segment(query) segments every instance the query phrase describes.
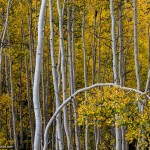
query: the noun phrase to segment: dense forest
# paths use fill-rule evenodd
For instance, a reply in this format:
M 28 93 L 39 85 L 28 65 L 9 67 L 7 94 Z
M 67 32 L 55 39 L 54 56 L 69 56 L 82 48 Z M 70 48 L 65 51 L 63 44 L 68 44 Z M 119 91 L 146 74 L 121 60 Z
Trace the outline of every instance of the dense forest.
M 1 0 L 0 3 L 0 149 L 31 150 L 135 150 L 146 150 L 150 149 L 150 50 L 150 0 L 48 0 Z

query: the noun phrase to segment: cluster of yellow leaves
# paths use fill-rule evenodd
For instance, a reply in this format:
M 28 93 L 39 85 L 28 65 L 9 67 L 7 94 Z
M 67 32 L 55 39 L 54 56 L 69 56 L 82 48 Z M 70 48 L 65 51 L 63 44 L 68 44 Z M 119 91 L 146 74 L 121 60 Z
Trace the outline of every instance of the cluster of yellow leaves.
M 80 98 L 81 102 L 79 102 L 78 113 L 79 117 L 78 119 L 78 123 L 79 125 L 83 125 L 85 124 L 85 120 L 87 117 L 89 126 L 91 125 L 95 125 L 101 129 L 103 131 L 109 128 L 114 127 L 115 121 L 117 124 L 117 126 L 125 126 L 126 130 L 126 141 L 127 139 L 130 143 L 131 142 L 136 139 L 143 138 L 146 146 L 146 143 L 150 142 L 149 134 L 148 134 L 150 130 L 150 111 L 149 106 L 150 108 L 150 102 L 148 102 L 146 106 L 146 101 L 143 96 L 137 95 L 136 93 L 129 91 L 124 91 L 124 90 L 113 87 L 111 88 L 105 87 L 99 90 L 97 89 L 91 90 L 91 91 L 87 93 L 87 97 L 83 102 L 83 98 Z M 138 106 L 138 101 L 142 101 L 140 102 L 145 104 L 143 112 L 139 113 Z M 119 115 L 116 119 L 115 114 Z

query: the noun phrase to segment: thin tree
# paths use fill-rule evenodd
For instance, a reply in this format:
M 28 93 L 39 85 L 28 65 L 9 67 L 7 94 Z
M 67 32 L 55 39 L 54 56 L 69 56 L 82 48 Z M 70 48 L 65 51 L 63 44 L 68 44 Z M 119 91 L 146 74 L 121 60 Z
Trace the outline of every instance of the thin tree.
M 60 44 L 61 58 L 61 65 L 62 81 L 62 85 L 63 101 L 67 100 L 66 99 L 66 82 L 65 67 L 65 54 L 64 50 L 63 37 L 63 21 L 62 10 L 60 4 L 60 0 L 57 0 L 57 6 L 59 17 L 59 35 L 60 41 L 59 39 Z M 72 145 L 70 134 L 68 128 L 68 124 L 67 111 L 67 107 L 64 107 L 63 111 L 64 115 L 64 127 L 67 139 L 68 147 L 69 150 L 71 150 L 73 148 Z
M 4 46 L 4 42 L 6 34 L 8 23 L 9 15 L 11 4 L 10 2 L 12 1 L 8 0 L 7 10 L 6 14 L 6 18 L 3 29 L 2 30 L 1 36 L 0 39 L 1 37 L 0 46 L 0 93 L 1 95 L 2 85 L 2 51 Z
M 110 0 L 110 9 L 112 24 L 111 32 L 112 38 L 112 44 L 113 60 L 113 70 L 114 78 L 114 82 L 117 86 L 118 81 L 117 66 L 117 58 L 116 43 L 115 28 L 115 21 L 114 6 L 114 0 Z M 121 144 L 120 133 L 120 129 L 121 128 L 117 127 L 117 123 L 115 121 L 115 125 L 116 141 L 116 150 L 120 150 L 121 148 Z M 116 121 L 118 117 L 118 114 L 116 114 L 115 117 Z
M 11 96 L 12 104 L 11 102 L 12 106 L 12 118 L 13 126 L 14 140 L 15 144 L 14 142 L 15 148 L 15 150 L 18 150 L 18 141 L 16 129 L 16 115 L 14 103 L 15 99 L 14 98 L 14 89 L 13 84 L 12 69 L 12 61 L 10 57 L 9 56 L 10 68 L 10 77 L 11 91 Z
M 46 0 L 42 0 L 40 12 L 38 26 L 38 41 L 36 55 L 36 62 L 34 78 L 33 93 L 33 102 L 34 106 L 35 120 L 36 123 L 35 124 L 36 128 L 35 129 L 34 146 L 34 150 L 40 150 L 41 139 L 42 133 L 42 120 L 40 104 L 39 93 L 40 76 L 41 60 L 42 53 L 44 40 L 44 14 L 46 6 Z
M 87 62 L 86 64 L 87 58 L 86 59 L 87 55 L 86 53 L 85 38 L 85 0 L 84 3 L 84 7 L 82 19 L 82 41 L 84 56 L 84 79 L 85 89 L 88 85 L 87 84 Z M 85 125 L 85 149 L 88 150 L 89 147 L 88 142 L 88 129 L 89 131 L 88 124 L 88 119 L 86 116 Z M 87 92 L 85 90 L 85 101 L 87 97 Z M 87 101 L 85 103 L 87 106 Z
M 57 110 L 60 104 L 59 93 L 58 79 L 58 76 L 56 68 L 55 54 L 54 43 L 54 29 L 53 14 L 53 0 L 51 0 L 49 1 L 50 9 L 50 43 L 51 53 L 52 69 L 53 81 L 55 94 L 56 104 L 56 108 Z M 56 138 L 57 136 L 56 142 L 56 147 L 57 145 L 57 141 L 59 145 L 59 149 L 62 150 L 64 149 L 64 146 L 62 138 L 61 122 L 61 114 L 58 114 L 56 120 L 57 121 L 56 128 Z

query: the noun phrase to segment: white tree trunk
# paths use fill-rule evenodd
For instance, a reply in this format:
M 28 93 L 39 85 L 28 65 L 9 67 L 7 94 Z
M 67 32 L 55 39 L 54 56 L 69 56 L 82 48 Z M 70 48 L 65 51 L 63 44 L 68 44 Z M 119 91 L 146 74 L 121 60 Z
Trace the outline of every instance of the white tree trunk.
M 84 59 L 84 77 L 85 89 L 87 86 L 87 68 L 86 59 L 87 61 L 86 57 L 86 53 L 85 40 L 84 34 L 85 30 L 85 1 L 84 3 L 84 7 L 82 21 L 82 41 L 83 45 Z M 85 125 L 85 149 L 88 150 L 88 119 L 86 116 Z M 87 96 L 87 92 L 85 90 L 85 101 L 86 101 Z M 86 106 L 87 102 L 85 102 L 85 103 Z
M 141 87 L 140 82 L 140 72 L 139 67 L 138 52 L 138 43 L 137 28 L 137 0 L 134 0 L 134 4 L 133 2 L 134 8 L 134 52 L 135 64 L 136 74 L 137 84 L 137 88 L 139 91 Z
M 56 108 L 57 110 L 60 104 L 59 96 L 59 92 L 58 77 L 56 67 L 55 55 L 54 42 L 54 29 L 53 25 L 54 27 L 53 20 L 53 1 L 51 0 L 49 1 L 50 9 L 50 41 L 51 53 L 52 69 L 53 81 L 55 94 L 56 104 Z M 59 149 L 61 150 L 65 149 L 64 148 L 62 137 L 61 121 L 61 114 L 58 114 L 56 120 L 56 145 L 57 147 L 57 141 L 59 145 Z
M 33 94 L 33 102 L 34 106 L 35 120 L 36 124 L 35 122 L 36 129 L 35 129 L 34 146 L 34 150 L 38 150 L 42 149 L 40 148 L 42 132 L 42 119 L 40 106 L 39 91 L 40 77 L 41 61 L 42 52 L 44 40 L 44 15 L 46 4 L 46 0 L 42 0 L 40 12 L 38 26 L 38 42 L 36 54 L 36 60 L 35 73 L 34 77 Z
M 110 9 L 112 24 L 112 30 L 111 28 L 112 32 L 111 34 L 112 36 L 112 43 L 113 59 L 113 69 L 114 79 L 114 83 L 117 84 L 118 77 L 117 72 L 117 57 L 116 44 L 115 29 L 115 21 L 114 6 L 114 0 L 110 0 Z M 116 141 L 116 150 L 121 150 L 121 140 L 120 135 L 121 137 L 120 133 L 120 129 L 121 128 L 117 127 L 117 123 L 115 121 L 115 125 Z M 118 114 L 116 114 L 115 117 L 116 121 L 118 117 Z
M 63 101 L 67 100 L 66 99 L 66 83 L 65 68 L 65 55 L 64 51 L 63 38 L 63 19 L 62 12 L 60 4 L 60 0 L 57 0 L 57 6 L 59 17 L 59 33 L 60 39 L 59 43 L 60 42 L 61 58 L 61 64 L 62 80 L 62 85 L 63 97 Z M 63 111 L 64 115 L 64 127 L 67 139 L 68 147 L 69 150 L 72 150 L 72 144 L 68 126 L 68 120 L 67 111 L 67 107 L 64 107 Z
M 5 23 L 2 31 L 1 36 L 0 50 L 0 95 L 1 93 L 2 88 L 1 90 L 2 86 L 1 88 L 2 84 L 1 86 L 2 83 L 2 53 L 4 41 L 7 29 L 9 16 L 10 8 L 10 0 L 8 0 L 8 3 L 7 10 Z
M 124 85 L 123 70 L 124 66 L 123 65 L 123 28 L 122 21 L 123 7 L 122 9 L 123 5 L 123 1 L 121 0 L 120 0 L 119 15 L 119 51 L 120 49 L 119 54 L 119 72 L 120 82 L 120 86 L 124 86 L 123 83 Z M 122 141 L 121 139 L 122 143 L 121 141 L 122 146 L 122 150 L 125 150 L 125 142 L 126 144 L 125 137 L 125 127 L 121 126 L 121 133 L 122 139 L 121 137 Z
M 114 0 L 110 0 L 110 9 L 112 24 L 111 34 L 112 36 L 112 44 L 113 58 L 113 67 L 114 79 L 114 83 L 117 84 L 118 77 L 117 72 L 117 58 L 116 43 L 115 28 L 115 21 L 114 6 Z
M 70 10 L 69 3 L 70 1 L 68 0 L 67 15 L 67 19 L 68 19 L 67 23 L 68 35 L 68 48 L 69 60 L 69 64 L 70 80 L 70 94 L 72 95 L 75 91 L 75 79 L 74 81 L 75 77 L 74 77 L 75 75 L 74 60 L 74 46 L 73 48 L 74 44 L 74 36 L 72 40 L 73 40 L 72 47 L 71 46 L 71 26 L 70 21 L 71 23 Z M 78 130 L 77 121 L 77 108 L 76 108 L 77 106 L 76 99 L 72 99 L 73 105 L 74 121 L 75 131 L 75 135 L 76 149 L 79 150 L 80 150 L 79 132 Z M 73 12 L 71 13 L 74 13 L 74 10 L 72 10 Z M 75 21 L 71 22 L 74 23 L 74 22 Z

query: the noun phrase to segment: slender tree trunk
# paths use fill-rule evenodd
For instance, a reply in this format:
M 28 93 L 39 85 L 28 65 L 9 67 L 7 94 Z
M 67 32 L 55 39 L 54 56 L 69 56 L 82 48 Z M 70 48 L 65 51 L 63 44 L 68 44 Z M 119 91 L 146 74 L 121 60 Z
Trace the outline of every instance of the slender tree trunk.
M 60 39 L 59 43 L 60 42 L 61 58 L 61 64 L 62 80 L 62 85 L 63 97 L 63 101 L 67 100 L 66 99 L 66 83 L 65 68 L 65 55 L 64 51 L 63 38 L 63 26 L 62 22 L 63 20 L 62 11 L 60 5 L 60 0 L 57 0 L 57 5 L 59 17 L 59 33 Z M 72 150 L 73 146 L 72 148 L 72 143 L 70 135 L 68 128 L 67 107 L 64 107 L 63 111 L 64 115 L 64 127 L 67 139 L 68 147 L 69 150 Z
M 29 118 L 30 124 L 31 140 L 31 145 L 33 150 L 34 144 L 34 130 L 33 119 L 32 115 L 31 111 L 32 113 L 31 104 L 30 92 L 28 91 L 30 91 L 29 88 L 29 78 L 28 67 L 27 52 L 25 52 L 25 65 L 26 79 L 26 91 L 27 95 L 28 107 Z M 22 38 L 24 42 L 24 50 L 26 50 L 25 41 L 26 43 L 25 37 L 24 28 L 22 24 Z
M 50 77 L 49 69 L 50 61 L 50 46 L 48 43 L 49 47 L 48 50 L 47 63 L 47 79 L 46 86 L 45 99 L 45 110 L 44 111 L 46 112 L 44 112 L 46 116 L 45 117 L 45 123 L 47 126 L 48 118 L 48 105 L 49 91 Z M 49 40 L 48 41 L 49 43 Z
M 111 32 L 112 38 L 112 44 L 113 58 L 113 66 L 114 78 L 114 82 L 116 85 L 118 81 L 117 68 L 117 58 L 116 43 L 115 28 L 115 21 L 114 6 L 114 0 L 110 0 L 110 8 L 112 23 L 112 29 L 111 30 L 112 34 Z
M 11 3 L 10 5 L 10 0 L 8 0 L 8 3 L 7 10 L 5 23 L 3 28 L 1 36 L 0 51 L 0 93 L 1 95 L 2 85 L 2 52 L 4 44 L 4 42 L 6 34 L 8 23 L 10 9 Z
M 16 116 L 14 102 L 14 96 L 13 85 L 12 70 L 12 63 L 11 58 L 9 58 L 10 64 L 10 78 L 11 88 L 11 92 L 12 106 L 12 111 L 13 125 L 14 139 L 15 146 L 15 150 L 18 150 L 18 139 L 16 129 Z
M 112 43 L 113 59 L 113 67 L 114 79 L 114 83 L 117 84 L 118 82 L 117 67 L 117 57 L 116 44 L 115 29 L 115 21 L 114 6 L 114 0 L 110 0 L 110 8 L 112 23 L 112 34 L 111 32 L 112 36 Z M 121 150 L 121 142 L 120 133 L 120 129 L 121 128 L 117 127 L 117 123 L 115 121 L 115 125 L 116 141 L 116 150 Z M 118 114 L 115 114 L 115 118 L 117 121 L 118 115 Z
M 74 15 L 75 11 L 75 5 L 74 7 L 75 3 L 74 5 L 74 0 L 72 0 L 73 5 L 72 6 L 72 29 L 71 27 L 72 33 L 72 44 L 71 42 L 72 46 L 71 49 L 72 47 L 72 63 L 73 75 L 73 79 L 74 93 L 76 90 L 76 82 L 75 69 L 75 48 L 74 35 L 75 30 L 74 32 L 74 30 L 75 26 L 74 28 L 75 24 L 75 19 Z
M 124 86 L 123 70 L 124 66 L 122 65 L 124 64 L 123 61 L 123 27 L 122 22 L 123 6 L 123 2 L 124 1 L 120 0 L 119 15 L 119 51 L 120 49 L 119 54 L 119 72 L 120 82 L 120 86 Z M 126 144 L 125 137 L 125 127 L 121 126 L 121 131 L 122 141 L 121 139 L 122 143 L 121 142 L 122 146 L 122 150 L 125 150 L 126 148 L 125 142 Z
M 92 50 L 92 84 L 96 83 L 95 82 L 95 77 L 96 63 L 96 54 L 95 41 L 95 35 L 96 25 L 96 21 L 97 11 L 95 11 L 94 21 L 93 28 L 93 37 Z
M 134 11 L 134 54 L 135 68 L 136 74 L 137 88 L 139 90 L 141 89 L 140 74 L 139 66 L 138 53 L 138 42 L 137 27 L 137 0 L 135 0 L 133 1 Z M 142 104 L 138 101 L 139 112 L 141 112 L 142 108 Z M 139 144 L 137 144 L 137 150 L 138 150 L 140 149 Z M 138 139 L 138 141 L 140 140 L 142 139 Z M 139 131 L 141 132 L 143 131 Z M 142 133 L 138 133 L 140 134 Z
M 6 86 L 6 90 L 8 95 L 10 96 L 10 88 L 11 90 L 10 86 L 9 71 L 8 72 L 9 66 L 8 62 L 9 60 L 9 59 L 7 55 L 5 55 L 5 72 Z M 11 107 L 9 107 L 10 111 L 10 116 L 9 125 L 10 139 L 11 140 L 13 140 L 13 136 L 12 121 L 12 116 Z M 8 31 L 7 29 L 8 43 L 10 43 L 9 34 L 8 35 Z
M 101 44 L 100 41 L 101 27 L 101 11 L 103 10 L 100 10 L 100 16 L 98 26 L 98 76 L 97 80 L 98 78 L 97 82 L 100 83 L 100 48 Z M 96 146 L 96 150 L 98 150 L 98 146 L 100 141 L 101 134 L 100 136 L 100 129 L 101 128 L 97 127 L 97 133 Z M 99 88 L 100 90 L 100 87 Z
M 75 88 L 74 84 L 73 80 L 74 82 L 74 76 L 72 75 L 76 75 L 74 73 L 74 64 L 73 60 L 74 62 L 73 57 L 75 56 L 72 56 L 74 48 L 72 47 L 72 49 L 71 48 L 71 27 L 70 23 L 71 23 L 70 13 L 70 9 L 69 2 L 71 1 L 68 0 L 67 15 L 68 21 L 67 21 L 68 37 L 68 48 L 69 60 L 69 64 L 70 80 L 70 95 L 72 95 L 75 91 L 74 87 Z M 77 123 L 77 109 L 76 111 L 77 107 L 76 109 L 77 103 L 76 101 L 73 97 L 72 101 L 73 103 L 74 123 L 75 129 L 75 133 L 76 149 L 79 150 L 80 148 L 79 135 Z M 72 45 L 73 47 L 75 45 Z
M 46 4 L 46 0 L 42 0 L 40 12 L 38 26 L 38 42 L 36 54 L 36 60 L 35 73 L 34 77 L 33 94 L 33 100 L 34 108 L 36 127 L 35 131 L 34 146 L 34 150 L 40 150 L 40 146 L 42 137 L 41 138 L 42 132 L 42 120 L 40 104 L 39 95 L 39 90 L 40 76 L 41 60 L 42 52 L 43 48 L 44 36 L 44 15 Z
M 138 43 L 137 28 L 137 0 L 134 0 L 134 4 L 133 2 L 134 8 L 134 51 L 135 65 L 136 74 L 137 84 L 137 89 L 140 90 L 141 89 L 140 78 L 139 62 L 138 57 Z
M 85 32 L 85 0 L 84 2 L 84 7 L 82 19 L 82 41 L 83 45 L 84 59 L 84 79 L 85 87 L 87 87 L 87 67 L 86 60 L 87 62 L 86 54 L 87 56 L 86 52 L 85 39 L 85 34 L 84 36 Z M 89 131 L 88 124 L 88 119 L 86 116 L 85 125 L 85 149 L 88 150 L 89 149 L 88 140 L 88 129 Z M 87 96 L 87 92 L 85 90 L 85 103 L 87 106 L 87 101 L 86 100 Z
M 59 96 L 58 81 L 58 77 L 56 67 L 55 55 L 54 42 L 54 30 L 53 15 L 53 2 L 52 0 L 48 1 L 50 2 L 49 6 L 50 4 L 50 41 L 51 53 L 52 69 L 53 81 L 55 94 L 56 104 L 56 108 L 57 110 L 60 104 Z M 61 114 L 58 114 L 56 120 L 57 121 L 56 128 L 56 138 L 57 136 L 56 143 L 56 148 L 57 146 L 57 141 L 59 145 L 59 150 L 63 150 L 64 148 L 64 146 L 62 138 L 61 120 Z
M 20 56 L 20 89 L 19 93 L 20 105 L 20 148 L 23 149 L 23 121 L 22 110 L 23 112 L 22 107 L 22 56 Z
M 30 67 L 31 81 L 31 85 L 33 90 L 34 75 L 33 60 L 33 51 L 32 46 L 33 42 L 32 35 L 32 20 L 31 22 L 32 19 L 31 14 L 32 16 L 31 12 L 32 6 L 31 8 L 31 3 L 29 3 L 30 7 L 29 14 L 28 15 L 28 19 L 29 33 L 29 43 L 30 57 Z

